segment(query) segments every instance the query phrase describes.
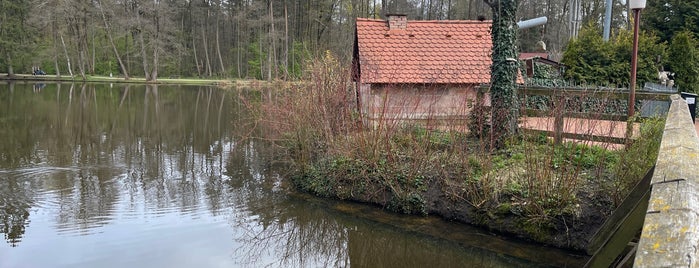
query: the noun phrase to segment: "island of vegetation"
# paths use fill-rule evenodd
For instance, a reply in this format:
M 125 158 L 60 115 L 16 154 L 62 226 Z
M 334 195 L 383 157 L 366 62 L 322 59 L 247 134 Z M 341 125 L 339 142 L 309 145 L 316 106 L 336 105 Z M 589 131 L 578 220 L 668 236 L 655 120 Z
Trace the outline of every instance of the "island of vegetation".
M 351 105 L 346 68 L 329 54 L 325 59 L 314 62 L 315 69 L 310 68 L 309 82 L 264 93 L 258 112 L 266 138 L 275 141 L 280 150 L 279 157 L 291 166 L 288 176 L 297 188 L 319 196 L 373 204 L 395 212 L 422 215 L 437 215 L 447 219 L 484 227 L 495 232 L 563 248 L 584 250 L 591 238 L 604 221 L 654 163 L 664 124 L 663 119 L 651 118 L 644 120 L 637 139 L 629 148 L 606 148 L 579 141 L 556 143 L 545 135 L 520 133 L 507 138 L 501 148 L 493 147 L 487 131 L 478 131 L 478 120 L 474 115 L 469 122 L 471 131 L 454 131 L 426 128 L 424 124 L 388 121 L 369 128 Z

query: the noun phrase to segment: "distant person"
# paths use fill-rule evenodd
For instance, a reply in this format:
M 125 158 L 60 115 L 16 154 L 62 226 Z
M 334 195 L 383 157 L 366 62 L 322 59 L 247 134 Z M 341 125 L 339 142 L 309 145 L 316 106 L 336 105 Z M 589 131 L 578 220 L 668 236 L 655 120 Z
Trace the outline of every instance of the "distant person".
M 41 71 L 40 67 L 36 67 L 33 72 L 33 75 L 46 75 L 46 74 L 42 69 Z

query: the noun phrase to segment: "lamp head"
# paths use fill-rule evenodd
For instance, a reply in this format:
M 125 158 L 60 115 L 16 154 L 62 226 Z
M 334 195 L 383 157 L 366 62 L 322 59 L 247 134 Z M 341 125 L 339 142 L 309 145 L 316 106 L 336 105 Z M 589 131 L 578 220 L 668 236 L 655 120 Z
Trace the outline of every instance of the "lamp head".
M 629 8 L 633 10 L 636 9 L 644 9 L 646 6 L 646 0 L 629 0 Z

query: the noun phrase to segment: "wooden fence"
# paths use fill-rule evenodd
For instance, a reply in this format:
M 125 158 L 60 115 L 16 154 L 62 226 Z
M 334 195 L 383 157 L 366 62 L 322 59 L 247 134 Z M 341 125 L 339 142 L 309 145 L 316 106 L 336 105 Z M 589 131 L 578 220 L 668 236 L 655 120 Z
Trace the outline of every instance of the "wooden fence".
M 547 110 L 528 108 L 522 110 L 527 117 L 553 117 L 553 127 L 545 130 L 523 128 L 522 131 L 530 133 L 543 133 L 550 137 L 553 137 L 556 142 L 560 142 L 564 139 L 570 139 L 621 144 L 626 143 L 626 137 L 620 137 L 608 135 L 601 135 L 589 132 L 581 133 L 579 131 L 565 132 L 565 123 L 566 119 L 581 120 L 602 120 L 628 123 L 628 112 L 627 107 L 612 113 L 607 113 L 595 111 L 579 111 L 583 100 L 597 99 L 605 103 L 628 103 L 629 91 L 625 89 L 607 88 L 586 88 L 562 87 L 554 88 L 521 86 L 519 92 L 524 107 L 529 98 L 536 96 L 546 96 L 550 105 Z M 635 99 L 639 101 L 649 100 L 670 102 L 669 96 L 675 93 L 644 91 L 636 91 Z M 578 109 L 571 109 L 571 102 L 579 102 Z M 642 118 L 640 114 L 633 119 L 636 123 Z

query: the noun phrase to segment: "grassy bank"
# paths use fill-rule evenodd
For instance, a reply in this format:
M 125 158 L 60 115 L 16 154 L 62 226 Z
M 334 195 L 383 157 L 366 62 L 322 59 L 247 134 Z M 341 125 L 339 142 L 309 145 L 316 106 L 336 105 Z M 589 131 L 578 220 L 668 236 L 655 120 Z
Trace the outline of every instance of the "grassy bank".
M 299 189 L 321 196 L 376 204 L 389 210 L 402 213 L 439 215 L 445 218 L 485 227 L 491 230 L 559 247 L 582 250 L 597 229 L 655 161 L 663 124 L 661 119 L 646 120 L 642 125 L 640 138 L 630 147 L 622 150 L 610 150 L 582 142 L 555 143 L 541 135 L 522 135 L 509 139 L 504 149 L 490 148 L 488 133 L 433 130 L 407 122 L 382 122 L 371 128 L 366 128 L 361 114 L 357 114 L 349 74 L 329 55 L 312 63 L 305 78 L 307 84 L 274 89 L 261 95 L 262 104 L 259 108 L 260 124 L 267 136 L 278 144 L 284 158 L 292 167 L 289 176 Z M 474 119 L 472 125 L 483 121 Z
M 165 78 L 160 78 L 155 81 L 147 81 L 142 77 L 131 77 L 127 80 L 122 77 L 96 76 L 88 76 L 84 79 L 78 75 L 73 77 L 66 75 L 59 76 L 51 75 L 16 74 L 11 76 L 0 72 L 0 80 L 11 81 L 41 81 L 64 82 L 95 82 L 118 83 L 156 84 L 168 84 L 191 85 L 206 85 L 229 86 L 249 86 L 250 84 L 265 83 L 260 81 L 240 80 L 216 79 L 186 78 L 173 77 Z

